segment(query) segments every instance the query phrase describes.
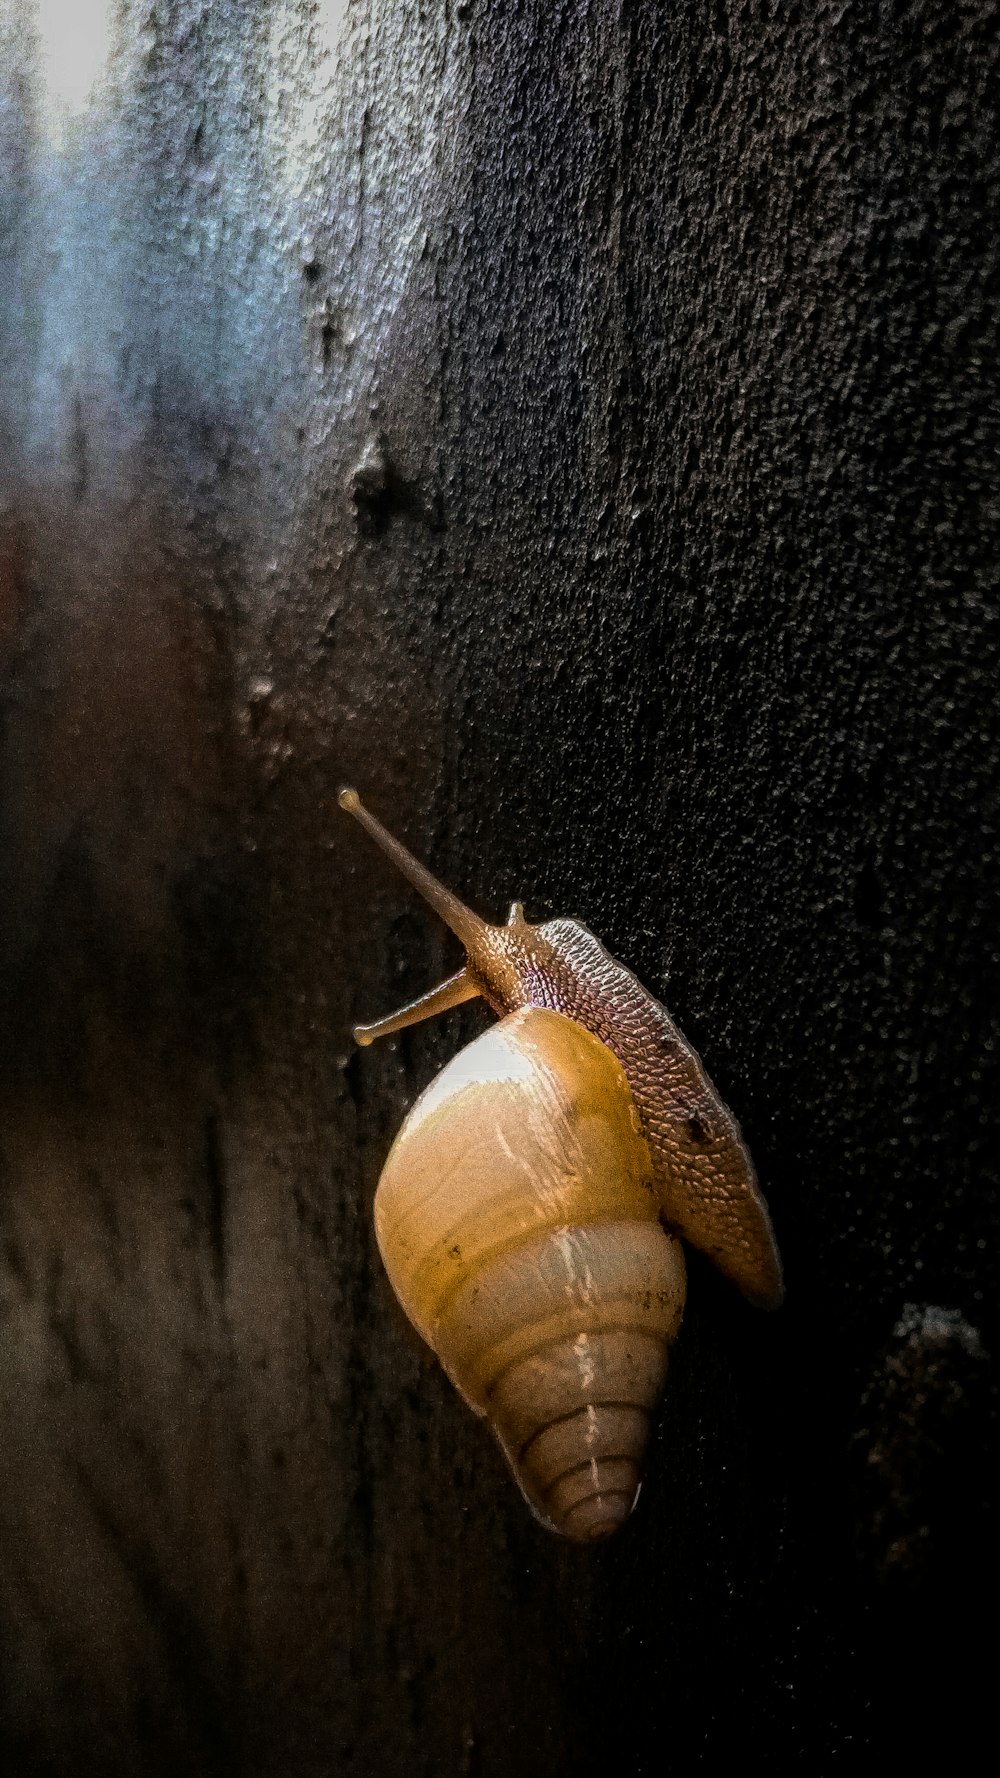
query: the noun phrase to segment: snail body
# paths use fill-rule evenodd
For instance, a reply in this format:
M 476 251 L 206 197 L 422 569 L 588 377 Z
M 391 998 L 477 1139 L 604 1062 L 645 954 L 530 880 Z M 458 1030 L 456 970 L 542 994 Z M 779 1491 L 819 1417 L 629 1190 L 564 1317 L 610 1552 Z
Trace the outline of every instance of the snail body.
M 651 1412 L 659 1399 L 686 1292 L 681 1235 L 708 1254 L 757 1306 L 776 1307 L 782 1296 L 781 1270 L 770 1223 L 739 1129 L 665 1009 L 577 921 L 557 920 L 531 926 L 516 903 L 505 927 L 482 921 L 446 890 L 368 813 L 352 790 L 340 799 L 459 935 L 469 955 L 466 967 L 442 986 L 378 1024 L 355 1030 L 362 1044 L 481 994 L 501 1018 L 455 1057 L 413 1105 L 387 1157 L 375 1198 L 376 1233 L 387 1273 L 404 1309 L 468 1404 L 489 1421 L 533 1510 L 548 1527 L 581 1542 L 608 1536 L 628 1517 L 637 1495 Z

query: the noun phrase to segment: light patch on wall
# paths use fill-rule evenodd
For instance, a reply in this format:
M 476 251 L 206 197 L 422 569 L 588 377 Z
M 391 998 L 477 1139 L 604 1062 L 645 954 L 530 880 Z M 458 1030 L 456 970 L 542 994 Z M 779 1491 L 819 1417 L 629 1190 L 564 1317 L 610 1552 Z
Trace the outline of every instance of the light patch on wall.
M 270 49 L 269 112 L 282 138 L 281 151 L 285 182 L 300 194 L 313 174 L 324 121 L 329 116 L 352 0 L 317 0 L 305 30 L 300 0 L 277 0 L 270 14 Z M 288 110 L 294 113 L 294 127 L 289 127 Z M 356 15 L 369 9 L 354 8 Z
M 284 237 L 300 286 L 303 266 L 312 266 L 311 360 L 348 408 L 370 377 L 388 327 L 424 251 L 458 133 L 460 83 L 467 77 L 461 50 L 466 35 L 457 31 L 449 8 L 410 0 L 324 0 L 306 9 L 305 0 L 271 0 L 261 156 L 265 170 L 260 182 L 272 203 L 272 236 Z
M 37 44 L 37 61 L 41 90 L 41 117 L 47 137 L 54 147 L 62 147 L 73 120 L 88 108 L 98 87 L 109 58 L 115 0 L 34 0 L 29 6 Z
M 350 2 L 350 0 L 318 0 L 317 11 L 317 25 L 319 34 L 328 50 L 333 50 L 339 42 Z

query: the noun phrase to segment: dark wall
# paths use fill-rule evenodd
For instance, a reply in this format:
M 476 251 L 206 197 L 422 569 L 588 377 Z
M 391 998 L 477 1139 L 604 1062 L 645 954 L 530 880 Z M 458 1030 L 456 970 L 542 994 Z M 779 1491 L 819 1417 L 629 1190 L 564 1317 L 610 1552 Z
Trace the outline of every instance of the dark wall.
M 997 990 L 998 129 L 1000 9 L 983 1 L 841 6 L 378 0 L 351 6 L 175 0 L 117 10 L 111 54 L 87 104 L 63 119 L 46 100 L 47 49 L 20 0 L 0 6 L 0 908 L 0 1600 L 3 1748 L 17 1773 L 264 1773 L 269 1778 L 497 1778 L 700 1770 L 732 1754 L 810 1773 L 880 1755 L 961 1757 L 972 1745 L 991 1676 L 975 1620 L 995 1581 Z M 665 998 L 743 1124 L 775 1218 L 789 1289 L 779 1316 L 755 1316 L 698 1260 L 640 1507 L 620 1539 L 586 1553 L 535 1527 L 489 1440 L 409 1336 L 379 1268 L 369 1210 L 381 1160 L 413 1094 L 484 1020 L 475 1008 L 359 1055 L 348 1031 L 445 974 L 453 947 L 333 805 L 345 780 L 484 913 L 576 914 Z

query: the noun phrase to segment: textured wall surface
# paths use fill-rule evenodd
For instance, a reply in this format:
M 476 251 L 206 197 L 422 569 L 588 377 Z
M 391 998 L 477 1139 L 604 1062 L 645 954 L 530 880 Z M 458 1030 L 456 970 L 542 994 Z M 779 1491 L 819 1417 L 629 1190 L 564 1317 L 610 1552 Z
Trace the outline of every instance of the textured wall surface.
M 245 1773 L 277 1778 L 539 1778 L 709 1770 L 728 1753 L 800 1771 L 970 1746 L 991 1674 L 973 1617 L 995 1571 L 998 733 L 1000 7 L 983 0 L 773 6 L 760 0 L 260 0 L 80 0 L 78 39 L 54 0 L 0 0 L 0 1745 L 16 1774 Z M 345 780 L 484 913 L 576 914 L 665 998 L 742 1122 L 773 1211 L 790 1292 L 779 1316 L 756 1316 L 698 1261 L 641 1505 L 620 1539 L 591 1553 L 561 1546 L 532 1523 L 493 1446 L 409 1336 L 378 1267 L 369 1209 L 381 1159 L 413 1094 L 484 1020 L 474 1008 L 359 1055 L 348 1030 L 445 974 L 453 946 L 332 804 Z

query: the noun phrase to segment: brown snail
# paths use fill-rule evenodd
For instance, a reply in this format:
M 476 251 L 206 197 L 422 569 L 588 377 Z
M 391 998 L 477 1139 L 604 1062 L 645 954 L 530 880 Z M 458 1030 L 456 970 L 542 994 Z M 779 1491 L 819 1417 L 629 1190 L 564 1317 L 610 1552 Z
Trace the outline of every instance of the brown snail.
M 637 1496 L 651 1413 L 659 1398 L 686 1296 L 682 1237 L 703 1251 L 758 1307 L 777 1308 L 783 1295 L 780 1263 L 767 1211 L 738 1127 L 667 1012 L 585 927 L 569 919 L 530 925 L 516 902 L 504 927 L 481 920 L 446 889 L 345 788 L 339 799 L 464 943 L 468 962 L 456 976 L 388 1018 L 354 1031 L 362 1044 L 482 995 L 501 1020 L 454 1057 L 412 1107 L 387 1158 L 375 1198 L 376 1234 L 390 1281 L 407 1314 L 473 1411 L 488 1418 L 535 1515 L 550 1528 L 581 1542 L 608 1536 L 628 1518 Z

